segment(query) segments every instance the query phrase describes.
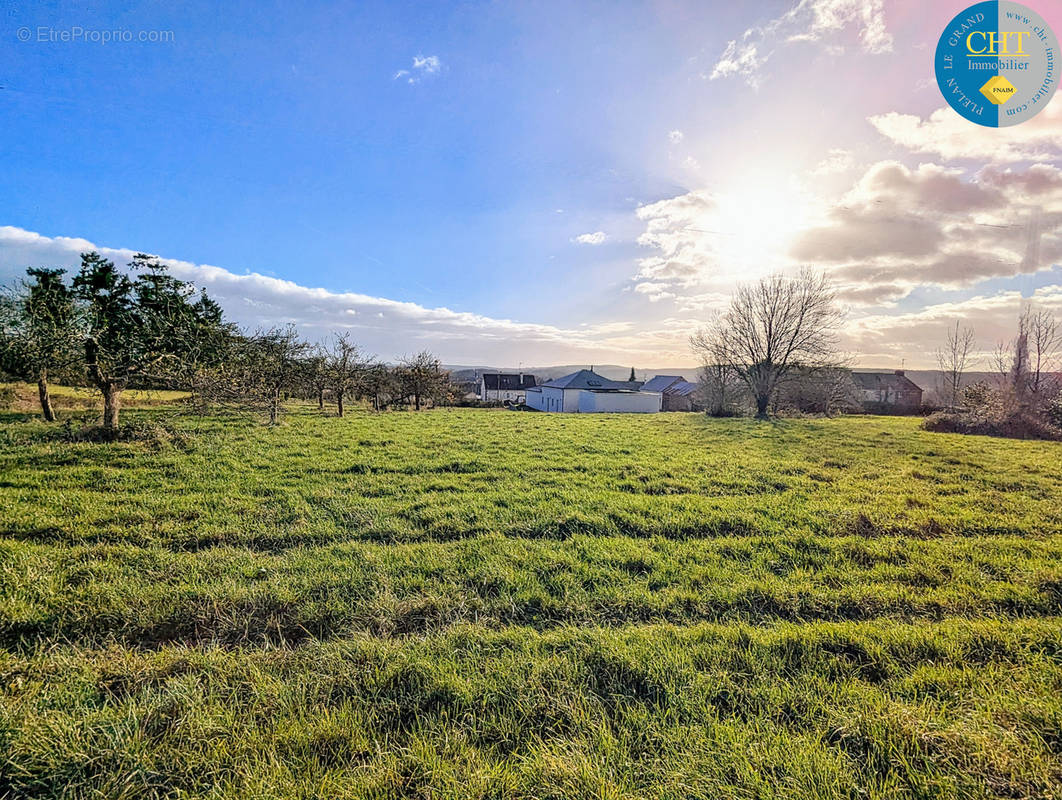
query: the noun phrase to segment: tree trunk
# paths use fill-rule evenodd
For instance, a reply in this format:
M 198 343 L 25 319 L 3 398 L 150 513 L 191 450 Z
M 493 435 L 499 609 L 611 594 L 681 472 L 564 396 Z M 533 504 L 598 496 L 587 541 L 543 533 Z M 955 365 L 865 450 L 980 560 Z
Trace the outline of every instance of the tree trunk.
M 39 374 L 37 383 L 39 398 L 43 416 L 46 421 L 52 422 L 56 419 L 51 402 L 47 380 L 47 370 L 42 370 Z
M 757 410 L 756 419 L 767 419 L 768 415 L 767 411 L 770 399 L 770 395 L 766 393 L 757 394 L 756 399 Z
M 339 418 L 344 416 L 344 392 L 341 390 L 336 393 L 337 405 L 337 410 Z
M 319 410 L 323 411 L 324 407 L 324 390 L 320 388 L 318 390 L 318 402 Z
M 414 394 L 415 406 L 415 411 L 419 411 L 421 406 L 420 403 L 420 395 L 417 393 Z
M 106 431 L 113 433 L 117 431 L 120 405 L 120 396 L 121 390 L 113 383 L 108 383 L 100 387 L 104 400 L 104 407 L 103 426 Z
M 281 394 L 278 389 L 272 396 L 269 408 L 269 421 L 270 425 L 275 425 L 278 419 L 281 400 Z

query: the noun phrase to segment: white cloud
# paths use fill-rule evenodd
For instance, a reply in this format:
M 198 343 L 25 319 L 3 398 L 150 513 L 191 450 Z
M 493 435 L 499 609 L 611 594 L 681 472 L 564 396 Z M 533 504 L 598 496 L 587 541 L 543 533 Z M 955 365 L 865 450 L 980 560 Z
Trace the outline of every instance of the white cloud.
M 572 241 L 579 244 L 594 245 L 599 245 L 604 243 L 608 237 L 603 231 L 597 231 L 595 232 L 582 234 L 573 238 Z
M 256 273 L 238 274 L 220 267 L 162 258 L 175 276 L 205 290 L 224 307 L 227 317 L 248 328 L 295 323 L 308 339 L 324 338 L 335 331 L 348 330 L 367 349 L 388 360 L 426 347 L 438 353 L 445 361 L 461 363 L 506 362 L 603 363 L 610 360 L 625 363 L 634 355 L 642 362 L 663 359 L 686 361 L 689 357 L 684 338 L 664 342 L 649 323 L 612 320 L 566 328 L 545 324 L 522 322 L 350 292 L 334 292 Z M 0 226 L 0 283 L 21 277 L 28 266 L 61 266 L 73 272 L 78 268 L 81 252 L 94 250 L 124 266 L 136 252 L 132 249 L 102 247 L 81 238 L 49 237 L 15 227 Z
M 408 84 L 412 85 L 421 81 L 425 76 L 438 74 L 442 67 L 442 62 L 436 55 L 424 56 L 419 54 L 413 57 L 411 69 L 400 69 L 395 72 L 393 79 L 398 79 L 405 78 Z
M 749 39 L 755 39 L 755 32 L 750 29 L 745 31 L 741 41 L 733 40 L 729 41 L 723 53 L 718 60 L 709 76 L 711 80 L 737 75 L 744 77 L 751 86 L 758 86 L 759 82 L 758 74 L 762 66 L 766 63 L 767 57 L 760 57 L 757 44 Z
M 1017 319 L 1024 304 L 1031 302 L 1062 316 L 1062 284 L 1039 288 L 1030 298 L 1024 298 L 1019 292 L 1010 291 L 953 302 L 935 304 L 911 313 L 870 315 L 850 321 L 845 331 L 842 346 L 859 353 L 862 364 L 898 363 L 905 358 L 913 367 L 932 368 L 932 353 L 936 345 L 944 340 L 946 330 L 958 322 L 973 329 L 980 352 L 989 354 L 998 342 L 1007 341 L 1014 335 Z M 982 356 L 972 369 L 991 370 L 988 359 Z
M 639 245 L 656 249 L 658 254 L 640 259 L 637 279 L 688 285 L 698 280 L 710 271 L 715 262 L 715 253 L 701 227 L 717 207 L 715 199 L 707 191 L 695 191 L 639 207 L 636 212 L 638 218 L 646 223 L 646 228 L 637 241 Z
M 856 303 L 874 304 L 898 299 L 920 284 L 953 289 L 971 286 L 982 280 L 1033 273 L 1048 268 L 1062 256 L 1062 170 L 1043 163 L 1024 170 L 990 167 L 971 177 L 963 171 L 934 164 L 923 164 L 914 169 L 892 161 L 873 164 L 847 193 L 830 209 L 822 223 L 805 229 L 795 239 L 789 253 L 794 260 L 831 269 L 848 299 Z
M 855 167 L 855 160 L 851 152 L 845 149 L 831 149 L 827 157 L 818 163 L 811 171 L 811 175 L 821 176 L 837 174 L 847 172 Z
M 673 130 L 668 133 L 668 138 L 670 143 L 676 145 L 682 143 L 684 139 L 684 133 L 680 130 Z
M 825 42 L 822 49 L 829 55 L 841 55 L 843 46 L 825 40 L 843 33 L 849 29 L 857 30 L 864 51 L 874 54 L 892 52 L 893 39 L 885 24 L 884 0 L 801 0 L 786 12 L 763 26 L 746 30 L 741 38 L 729 41 L 709 75 L 710 80 L 739 75 L 754 87 L 759 84 L 761 70 L 779 45 L 789 42 Z
M 428 74 L 433 74 L 438 72 L 441 67 L 441 62 L 437 56 L 428 56 L 416 55 L 413 60 L 413 67 Z
M 1062 157 L 1062 101 L 1056 96 L 1046 109 L 1032 119 L 1020 125 L 998 128 L 988 128 L 971 123 L 948 106 L 937 110 L 924 120 L 917 116 L 893 112 L 870 117 L 869 122 L 882 134 L 897 144 L 916 152 L 936 154 L 947 160 L 967 159 L 991 163 L 1006 163 L 1026 161 L 1052 161 Z
M 634 285 L 634 291 L 638 293 L 646 295 L 650 302 L 657 302 L 661 300 L 673 298 L 677 295 L 667 290 L 667 284 L 650 282 L 642 282 Z

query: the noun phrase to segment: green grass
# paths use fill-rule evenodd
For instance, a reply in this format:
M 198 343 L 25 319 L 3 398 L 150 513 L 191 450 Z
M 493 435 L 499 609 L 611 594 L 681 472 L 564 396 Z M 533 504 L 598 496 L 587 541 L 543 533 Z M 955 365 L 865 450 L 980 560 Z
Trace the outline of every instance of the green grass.
M 925 433 L 914 419 L 872 417 L 759 423 L 682 414 L 571 416 L 466 410 L 327 417 L 302 407 L 274 429 L 236 418 L 195 419 L 167 407 L 129 411 L 129 421 L 166 420 L 179 434 L 148 442 L 70 443 L 60 429 L 12 412 L 0 418 L 0 798 L 10 797 L 853 798 L 1062 797 L 1062 445 Z

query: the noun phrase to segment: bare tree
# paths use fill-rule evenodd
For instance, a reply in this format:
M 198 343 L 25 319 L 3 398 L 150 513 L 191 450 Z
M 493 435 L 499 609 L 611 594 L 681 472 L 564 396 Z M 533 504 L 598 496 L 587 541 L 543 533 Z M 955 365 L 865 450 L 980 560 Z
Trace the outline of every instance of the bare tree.
M 378 362 L 374 362 L 365 365 L 362 374 L 362 391 L 367 396 L 371 395 L 373 400 L 373 411 L 379 411 L 387 407 L 399 390 L 397 378 L 385 364 Z
M 974 331 L 968 327 L 961 328 L 957 320 L 954 327 L 948 329 L 945 345 L 937 350 L 936 357 L 941 376 L 941 392 L 948 405 L 953 408 L 960 404 L 963 376 L 968 366 L 975 339 Z
M 303 361 L 306 382 L 313 391 L 320 411 L 324 409 L 324 396 L 330 382 L 328 368 L 328 353 L 324 347 L 318 344 L 313 347 Z
M 304 379 L 304 358 L 309 346 L 300 339 L 293 325 L 282 328 L 274 328 L 233 339 L 222 363 L 202 371 L 197 380 L 197 395 L 205 405 L 222 407 L 242 412 L 264 413 L 271 424 L 276 424 L 283 409 L 284 394 L 298 389 Z
M 755 402 L 758 418 L 765 418 L 781 384 L 798 368 L 804 372 L 834 366 L 836 361 L 836 332 L 844 315 L 837 305 L 835 292 L 824 274 L 803 270 L 795 277 L 776 274 L 738 288 L 727 311 L 691 338 L 691 344 L 704 365 L 721 365 L 727 367 L 744 383 Z
M 1058 381 L 1055 374 L 1058 368 L 1057 357 L 1062 344 L 1062 331 L 1051 312 L 1045 308 L 1035 309 L 1028 307 L 1023 315 L 1027 317 L 1026 328 L 1030 353 L 1029 376 L 1030 391 L 1034 394 L 1040 396 L 1046 393 L 1054 393 L 1058 387 Z
M 728 366 L 720 364 L 703 364 L 700 371 L 698 395 L 708 413 L 712 416 L 726 416 L 735 413 L 735 408 L 744 389 L 744 385 Z
M 338 416 L 343 417 L 345 408 L 344 402 L 347 397 L 353 396 L 359 387 L 365 364 L 360 350 L 356 344 L 351 341 L 349 333 L 345 332 L 341 334 L 335 334 L 327 354 L 326 363 L 326 372 L 328 383 L 336 400 Z
M 423 401 L 436 399 L 445 394 L 449 381 L 449 373 L 441 369 L 439 361 L 430 351 L 422 351 L 415 355 L 402 359 L 394 374 L 402 388 L 403 396 L 413 399 L 415 409 L 419 411 Z

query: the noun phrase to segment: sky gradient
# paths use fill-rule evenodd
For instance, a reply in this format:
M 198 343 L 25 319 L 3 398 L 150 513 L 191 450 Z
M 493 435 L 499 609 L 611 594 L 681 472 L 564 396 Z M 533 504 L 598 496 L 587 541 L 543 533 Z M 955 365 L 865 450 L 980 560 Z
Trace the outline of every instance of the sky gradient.
M 864 366 L 931 366 L 933 350 L 955 319 L 974 327 L 982 350 L 992 351 L 1028 299 L 1062 310 L 1062 101 L 1013 129 L 980 129 L 947 108 L 933 79 L 933 52 L 942 29 L 966 3 L 871 0 L 794 0 L 758 3 L 228 3 L 222 11 L 207 3 L 13 3 L 0 20 L 0 278 L 7 282 L 30 265 L 75 265 L 80 250 L 97 249 L 124 263 L 138 249 L 172 260 L 178 274 L 208 288 L 233 318 L 250 327 L 295 321 L 311 339 L 344 329 L 383 359 L 429 347 L 449 364 L 692 363 L 687 337 L 723 305 L 735 283 L 804 264 L 831 272 L 850 314 L 842 345 Z M 1058 33 L 1062 25 L 1058 3 L 1032 2 Z M 86 41 L 107 31 L 134 41 Z

